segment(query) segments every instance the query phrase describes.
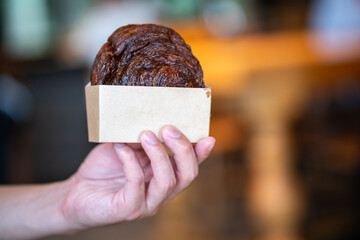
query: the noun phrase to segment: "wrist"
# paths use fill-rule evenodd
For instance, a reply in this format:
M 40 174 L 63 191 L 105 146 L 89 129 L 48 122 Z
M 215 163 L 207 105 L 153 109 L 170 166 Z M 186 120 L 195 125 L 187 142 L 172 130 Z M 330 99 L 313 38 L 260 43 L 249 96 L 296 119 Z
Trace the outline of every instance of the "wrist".
M 62 181 L 43 185 L 39 186 L 39 190 L 37 196 L 38 200 L 34 200 L 31 205 L 31 208 L 29 212 L 33 214 L 33 216 L 27 216 L 33 225 L 30 225 L 34 233 L 34 237 L 43 237 L 51 235 L 62 234 L 70 234 L 80 230 L 75 227 L 75 224 L 71 224 L 71 223 L 64 213 L 63 209 L 64 203 L 68 195 L 71 190 L 72 183 L 73 181 L 71 177 L 69 179 Z
M 70 233 L 76 231 L 73 225 L 70 224 L 65 217 L 62 211 L 62 206 L 71 188 L 71 180 L 65 180 L 65 181 L 48 184 L 28 185 L 4 186 L 0 187 L 0 238 L 9 239 L 30 239 L 43 237 L 56 234 Z
M 57 231 L 61 234 L 71 234 L 83 229 L 83 227 L 79 226 L 81 225 L 76 223 L 72 217 L 73 214 L 68 206 L 69 205 L 68 201 L 68 197 L 72 189 L 76 184 L 76 178 L 73 176 L 61 182 L 56 183 L 58 184 L 55 188 L 56 195 L 60 196 L 59 197 L 54 207 L 55 213 L 54 211 L 54 216 L 59 216 L 57 217 L 58 221 L 58 227 Z

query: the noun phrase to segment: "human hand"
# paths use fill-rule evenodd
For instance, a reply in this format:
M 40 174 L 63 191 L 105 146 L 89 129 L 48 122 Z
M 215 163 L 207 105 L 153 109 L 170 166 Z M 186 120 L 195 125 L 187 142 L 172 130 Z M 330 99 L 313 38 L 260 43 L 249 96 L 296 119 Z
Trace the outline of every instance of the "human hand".
M 78 170 L 66 183 L 69 189 L 61 206 L 61 212 L 69 225 L 74 229 L 80 229 L 136 219 L 154 215 L 160 207 L 189 186 L 198 174 L 198 165 L 208 157 L 215 144 L 215 139 L 211 137 L 204 138 L 193 147 L 187 138 L 173 126 L 165 126 L 161 134 L 164 142 L 174 155 L 171 157 L 153 132 L 147 131 L 140 136 L 141 144 L 100 144 L 92 150 Z

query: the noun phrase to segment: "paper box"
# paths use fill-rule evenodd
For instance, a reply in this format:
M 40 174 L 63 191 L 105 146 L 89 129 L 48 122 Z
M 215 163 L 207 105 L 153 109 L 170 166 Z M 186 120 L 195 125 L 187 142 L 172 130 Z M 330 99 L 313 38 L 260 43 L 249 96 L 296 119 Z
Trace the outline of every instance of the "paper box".
M 196 142 L 209 135 L 209 128 L 211 101 L 211 88 L 194 88 L 160 87 L 126 86 L 97 85 L 93 86 L 89 84 L 85 87 L 86 99 L 86 105 L 88 129 L 88 137 L 90 142 L 139 142 L 140 134 L 145 130 L 151 130 L 161 138 L 160 131 L 163 126 L 170 124 L 175 126 L 183 132 L 191 142 Z

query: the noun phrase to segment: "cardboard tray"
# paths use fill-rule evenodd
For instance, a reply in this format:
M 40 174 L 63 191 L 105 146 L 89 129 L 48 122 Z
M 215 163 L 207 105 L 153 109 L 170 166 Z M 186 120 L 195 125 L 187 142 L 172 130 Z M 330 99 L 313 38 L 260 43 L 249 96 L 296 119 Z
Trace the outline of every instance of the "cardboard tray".
M 139 136 L 145 130 L 150 130 L 157 134 L 161 141 L 160 131 L 163 126 L 170 124 L 175 126 L 185 134 L 191 142 L 198 142 L 200 139 L 209 135 L 209 129 L 211 105 L 211 88 L 195 88 L 161 87 L 125 86 L 98 85 L 91 86 L 90 82 L 85 88 L 88 131 L 88 138 L 90 142 L 139 142 Z

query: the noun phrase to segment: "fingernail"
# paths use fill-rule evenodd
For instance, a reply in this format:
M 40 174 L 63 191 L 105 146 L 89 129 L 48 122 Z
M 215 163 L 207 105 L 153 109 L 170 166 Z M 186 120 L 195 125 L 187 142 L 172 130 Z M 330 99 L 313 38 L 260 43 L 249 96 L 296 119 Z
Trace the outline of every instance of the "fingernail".
M 213 149 L 215 145 L 216 141 L 217 140 L 213 138 L 211 143 L 209 143 L 209 146 L 207 148 L 208 152 L 211 152 Z
M 178 129 L 172 126 L 167 126 L 165 129 L 165 134 L 171 138 L 175 139 L 180 137 L 181 133 Z
M 148 131 L 147 131 L 143 133 L 143 138 L 146 143 L 153 145 L 157 144 L 159 141 L 159 140 L 152 132 Z
M 123 148 L 126 144 L 122 143 L 115 143 L 114 145 L 115 147 L 121 149 L 119 148 Z

